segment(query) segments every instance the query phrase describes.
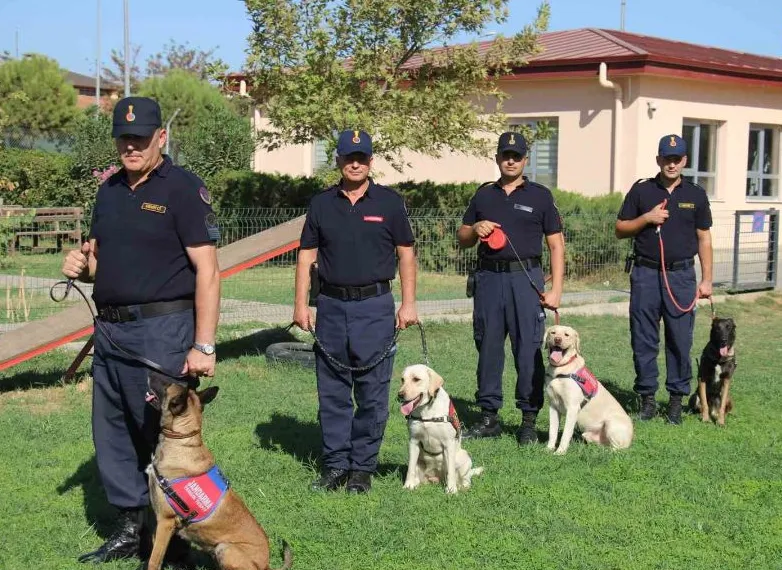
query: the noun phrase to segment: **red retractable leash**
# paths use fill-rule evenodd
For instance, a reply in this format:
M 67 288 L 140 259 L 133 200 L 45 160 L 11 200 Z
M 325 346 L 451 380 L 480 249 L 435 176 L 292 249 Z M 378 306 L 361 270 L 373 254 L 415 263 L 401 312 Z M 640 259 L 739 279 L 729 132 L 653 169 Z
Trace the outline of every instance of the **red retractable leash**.
M 525 266 L 515 248 L 505 232 L 496 226 L 488 236 L 479 238 L 482 242 L 486 243 L 488 247 L 494 250 L 502 250 L 506 245 L 510 245 L 511 249 L 532 286 L 536 291 L 541 301 L 543 301 L 544 297 L 543 293 L 535 283 L 529 274 Z M 556 325 L 560 325 L 560 317 L 557 309 L 548 309 L 554 312 Z M 544 284 L 552 278 L 550 276 L 544 279 Z
M 687 313 L 692 311 L 700 297 L 699 292 L 696 285 L 696 291 L 695 296 L 691 304 L 686 308 L 681 306 L 675 297 L 669 284 L 665 262 L 664 245 L 661 233 L 661 225 L 657 225 L 656 232 L 658 236 L 660 252 L 660 261 L 663 278 L 666 289 L 672 302 L 677 309 L 683 313 Z M 712 318 L 715 318 L 715 313 L 713 303 L 710 298 L 712 314 Z M 662 209 L 665 209 L 669 199 L 665 199 L 662 204 Z

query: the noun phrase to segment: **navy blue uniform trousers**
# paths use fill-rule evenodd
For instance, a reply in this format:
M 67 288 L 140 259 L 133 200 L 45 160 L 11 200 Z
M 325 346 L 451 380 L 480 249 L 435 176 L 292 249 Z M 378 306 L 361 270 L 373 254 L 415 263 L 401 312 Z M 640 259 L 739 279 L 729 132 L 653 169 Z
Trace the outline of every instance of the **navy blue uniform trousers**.
M 692 372 L 690 357 L 695 319 L 695 310 L 684 314 L 674 306 L 665 286 L 662 273 L 656 269 L 635 265 L 631 273 L 630 327 L 633 358 L 636 376 L 634 390 L 641 395 L 655 394 L 658 387 L 658 370 L 657 359 L 659 348 L 659 336 L 660 319 L 664 322 L 666 369 L 666 388 L 671 395 L 689 395 Z M 669 285 L 680 306 L 685 307 L 691 303 L 697 290 L 695 267 L 685 269 L 667 272 Z
M 497 272 L 480 270 L 475 273 L 475 287 L 473 313 L 474 340 L 478 353 L 478 358 L 476 403 L 484 410 L 496 412 L 503 406 L 502 379 L 505 356 L 505 339 L 509 334 L 517 376 L 515 394 L 517 407 L 523 411 L 538 412 L 543 404 L 543 390 L 545 371 L 541 350 L 545 324 L 545 314 L 536 291 L 523 271 Z M 529 270 L 530 276 L 542 291 L 544 286 L 542 269 L 538 267 Z
M 325 467 L 374 473 L 377 466 L 377 459 L 389 413 L 389 391 L 394 358 L 393 353 L 369 371 L 353 372 L 332 365 L 320 350 L 316 350 L 316 369 L 319 404 L 319 420 L 322 432 L 322 462 Z M 364 366 L 375 360 L 392 341 L 395 333 L 395 308 L 392 295 L 389 293 L 358 301 L 344 301 L 321 294 L 317 299 L 316 333 L 326 351 L 340 362 L 355 367 Z
M 94 335 L 92 428 L 98 468 L 109 503 L 119 508 L 135 508 L 148 506 L 149 502 L 147 477 L 144 472 L 151 459 L 159 432 L 160 414 L 145 402 L 149 368 L 125 356 L 112 345 L 100 327 L 96 326 Z M 135 307 L 130 310 L 138 320 L 121 323 L 100 322 L 119 346 L 151 360 L 172 373 L 180 373 L 194 340 L 194 312 L 189 310 L 144 319 Z

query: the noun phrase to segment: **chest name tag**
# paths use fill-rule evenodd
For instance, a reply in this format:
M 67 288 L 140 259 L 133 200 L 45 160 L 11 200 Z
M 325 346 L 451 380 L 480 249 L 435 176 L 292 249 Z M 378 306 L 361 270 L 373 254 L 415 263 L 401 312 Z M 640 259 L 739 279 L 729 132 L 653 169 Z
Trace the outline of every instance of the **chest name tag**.
M 681 202 L 677 205 L 682 209 L 695 209 L 695 205 L 694 203 L 686 202 Z
M 166 206 L 159 205 L 147 202 L 144 202 L 141 207 L 142 210 L 149 211 L 156 213 L 163 214 L 166 212 Z
M 385 220 L 383 216 L 364 216 L 363 219 L 366 222 L 370 222 L 381 223 Z
M 514 209 L 515 209 L 531 213 L 533 212 L 533 208 L 531 207 L 520 204 L 514 204 Z

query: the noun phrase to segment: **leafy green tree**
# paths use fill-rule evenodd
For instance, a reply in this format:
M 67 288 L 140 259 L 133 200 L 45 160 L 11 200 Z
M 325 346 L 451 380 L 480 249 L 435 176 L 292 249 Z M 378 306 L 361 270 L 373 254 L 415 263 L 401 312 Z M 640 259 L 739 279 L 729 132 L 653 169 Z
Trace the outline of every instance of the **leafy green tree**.
M 175 69 L 160 77 L 151 77 L 143 81 L 139 86 L 137 95 L 154 98 L 160 104 L 164 122 L 173 115 L 176 109 L 180 109 L 172 128 L 179 131 L 195 125 L 200 119 L 205 118 L 219 110 L 228 107 L 229 103 L 218 88 L 182 69 Z
M 40 55 L 32 54 L 18 60 L 10 60 L 0 64 L 0 117 L 7 131 L 35 135 L 64 129 L 72 125 L 79 115 L 79 110 L 76 105 L 77 97 L 75 90 L 65 79 L 65 73 L 55 60 Z
M 95 107 L 86 110 L 73 129 L 73 144 L 71 150 L 71 154 L 73 158 L 73 169 L 72 174 L 74 178 L 82 181 L 99 182 L 100 180 L 96 173 L 101 173 L 113 166 L 118 166 L 120 162 L 111 134 L 112 128 L 112 118 L 109 114 L 102 112 L 96 112 Z
M 488 27 L 508 20 L 507 0 L 244 0 L 254 29 L 249 38 L 248 72 L 251 93 L 272 125 L 259 134 L 266 149 L 326 139 L 334 149 L 334 133 L 347 128 L 362 128 L 376 136 L 376 153 L 390 160 L 396 168 L 402 168 L 401 150 L 408 149 L 436 157 L 445 149 L 480 155 L 490 152 L 489 133 L 499 133 L 508 126 L 502 110 L 506 95 L 498 86 L 498 79 L 526 63 L 529 57 L 538 52 L 537 35 L 547 29 L 550 5 L 544 1 L 534 22 L 511 38 L 498 37 L 492 42 L 451 45 L 459 36 L 480 34 Z
M 227 170 L 249 170 L 256 142 L 249 119 L 241 116 L 228 107 L 217 107 L 210 113 L 198 120 L 196 124 L 183 132 L 177 140 L 179 144 L 180 160 L 181 164 L 196 173 L 208 183 L 217 173 Z

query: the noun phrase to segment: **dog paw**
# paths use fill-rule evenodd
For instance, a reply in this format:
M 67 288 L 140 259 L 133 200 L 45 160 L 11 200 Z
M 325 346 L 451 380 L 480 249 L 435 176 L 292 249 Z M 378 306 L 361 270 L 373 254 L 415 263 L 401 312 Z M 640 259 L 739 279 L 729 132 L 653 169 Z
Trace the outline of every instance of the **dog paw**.
M 546 449 L 550 452 L 554 452 L 556 448 L 556 446 L 554 445 L 547 445 Z
M 725 422 L 725 418 L 723 417 L 719 417 L 716 422 L 718 426 L 725 427 L 726 423 Z
M 700 418 L 702 422 L 707 423 L 711 422 L 711 418 L 708 416 L 701 416 L 701 418 Z
M 568 449 L 559 448 L 553 453 L 556 455 L 561 456 L 566 454 L 567 450 Z
M 419 484 L 419 482 L 405 482 L 404 487 L 404 488 L 409 490 L 413 490 L 417 488 Z
M 447 486 L 445 492 L 446 490 L 446 494 L 455 494 L 458 492 L 458 488 L 455 486 Z

